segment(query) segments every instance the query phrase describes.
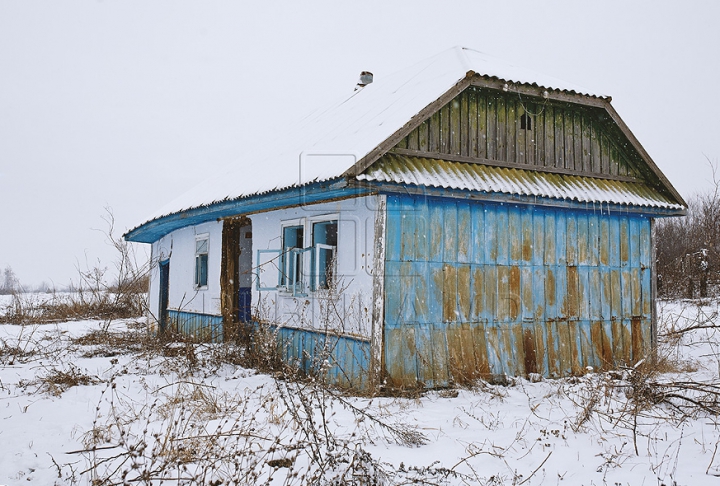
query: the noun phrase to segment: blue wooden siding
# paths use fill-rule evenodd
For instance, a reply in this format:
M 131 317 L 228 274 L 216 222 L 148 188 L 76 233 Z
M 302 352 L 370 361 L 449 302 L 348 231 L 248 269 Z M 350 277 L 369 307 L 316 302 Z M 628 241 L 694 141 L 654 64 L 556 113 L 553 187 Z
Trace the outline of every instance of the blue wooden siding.
M 387 196 L 387 243 L 386 247 L 385 372 L 391 386 L 441 386 L 475 379 L 538 373 L 548 377 L 581 374 L 587 365 L 599 370 L 636 362 L 646 354 L 651 342 L 651 261 L 650 220 L 642 215 L 601 211 L 576 211 L 535 206 L 487 203 L 418 196 Z
M 167 310 L 168 328 L 174 330 L 179 333 L 190 337 L 201 342 L 222 342 L 223 338 L 223 320 L 221 316 L 173 310 Z
M 337 386 L 359 390 L 364 389 L 369 385 L 370 341 L 346 336 L 341 336 L 310 330 L 281 327 L 272 329 L 276 334 L 280 355 L 286 363 L 309 375 L 319 376 L 326 382 Z
M 327 382 L 338 386 L 360 390 L 369 387 L 370 341 L 348 336 L 339 336 L 316 331 L 272 326 L 270 330 L 277 342 L 278 349 L 284 362 L 307 374 L 319 375 Z M 168 310 L 168 324 L 172 330 L 202 342 L 223 342 L 223 318 L 219 316 L 172 310 Z

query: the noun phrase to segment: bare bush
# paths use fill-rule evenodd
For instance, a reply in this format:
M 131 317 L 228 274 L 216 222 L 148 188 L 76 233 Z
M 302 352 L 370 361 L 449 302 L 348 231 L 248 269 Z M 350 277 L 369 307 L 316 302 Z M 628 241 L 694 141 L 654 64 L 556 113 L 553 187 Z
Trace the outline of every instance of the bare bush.
M 658 220 L 655 229 L 655 234 L 659 295 L 666 298 L 703 298 L 720 294 L 720 174 L 717 162 L 713 163 L 708 160 L 712 173 L 713 186 L 710 191 L 696 195 L 688 201 L 688 215 L 684 218 L 667 218 Z

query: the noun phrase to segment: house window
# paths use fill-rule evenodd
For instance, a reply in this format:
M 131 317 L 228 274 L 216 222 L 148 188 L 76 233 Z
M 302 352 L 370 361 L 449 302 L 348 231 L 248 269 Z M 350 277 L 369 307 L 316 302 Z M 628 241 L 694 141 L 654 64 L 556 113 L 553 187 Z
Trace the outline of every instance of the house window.
M 520 118 L 520 128 L 526 130 L 532 130 L 532 119 L 527 113 L 523 113 Z
M 209 238 L 206 236 L 198 236 L 196 239 L 195 264 L 195 278 L 194 282 L 196 288 L 207 287 L 208 281 L 208 248 Z
M 296 225 L 283 227 L 282 236 L 283 244 L 282 259 L 282 274 L 281 281 L 282 285 L 289 289 L 294 289 L 294 291 L 302 291 L 297 288 L 302 286 L 302 282 L 304 235 L 304 229 L 302 225 Z
M 313 239 L 313 279 L 312 286 L 313 290 L 324 289 L 329 289 L 333 282 L 335 271 L 336 255 L 338 224 L 337 220 L 317 222 L 313 223 L 312 231 Z

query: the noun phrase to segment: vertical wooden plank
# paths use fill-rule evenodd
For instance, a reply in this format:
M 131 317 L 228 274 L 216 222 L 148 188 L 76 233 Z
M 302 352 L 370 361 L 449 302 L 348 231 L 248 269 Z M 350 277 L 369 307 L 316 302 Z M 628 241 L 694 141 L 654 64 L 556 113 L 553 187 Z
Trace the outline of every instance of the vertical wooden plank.
M 515 153 L 515 161 L 520 164 L 527 164 L 529 159 L 527 155 L 528 146 L 531 132 L 527 127 L 523 129 L 520 123 L 520 118 L 524 115 L 531 116 L 525 112 L 525 110 L 520 102 L 516 108 L 513 122 L 515 129 L 516 136 L 514 137 Z
M 469 139 L 470 141 L 469 132 L 469 93 L 465 91 L 458 96 L 460 102 L 459 113 L 459 128 L 456 135 L 458 147 L 458 154 L 464 156 L 470 156 Z
M 539 108 L 534 110 L 538 115 L 534 117 L 533 129 L 535 142 L 534 157 L 535 158 L 534 163 L 540 166 L 547 166 L 546 159 L 546 137 L 545 133 L 546 129 L 546 114 L 544 109 L 540 110 Z
M 426 119 L 418 128 L 418 150 L 423 151 L 429 151 L 428 143 L 428 139 L 429 127 L 430 122 Z
M 507 126 L 508 122 L 507 117 L 507 110 L 505 96 L 498 96 L 495 100 L 497 110 L 496 115 L 497 115 L 496 146 L 496 160 L 504 161 L 508 161 L 507 146 L 508 142 L 507 131 Z
M 591 153 L 591 132 L 589 120 L 586 113 L 583 111 L 580 116 L 581 134 L 580 140 L 581 144 L 582 158 L 581 163 L 582 171 L 587 172 L 593 172 Z
M 545 138 L 544 142 L 545 146 L 545 167 L 555 167 L 556 162 L 555 145 L 555 111 L 551 105 L 547 105 L 543 113 L 545 116 L 545 128 L 544 132 Z
M 607 136 L 604 132 L 600 138 L 601 146 L 601 156 L 603 169 L 603 173 L 611 175 L 618 175 L 614 167 L 611 163 L 610 152 L 610 143 Z
M 574 145 L 573 150 L 573 166 L 576 171 L 583 171 L 582 137 L 582 120 L 581 113 L 575 109 L 572 113 L 573 121 L 573 141 Z
M 468 156 L 473 157 L 479 157 L 478 150 L 478 102 L 476 92 L 476 90 L 471 88 L 466 91 L 468 98 Z
M 457 97 L 448 103 L 449 114 L 448 133 L 448 153 L 455 155 L 460 155 L 461 149 L 461 105 L 460 101 Z
M 486 158 L 493 160 L 501 160 L 498 158 L 497 143 L 498 134 L 497 111 L 497 98 L 489 93 L 487 95 L 486 112 L 486 119 L 487 127 L 486 131 L 487 139 L 486 137 L 487 149 Z
M 476 89 L 477 114 L 478 146 L 478 151 L 477 156 L 480 158 L 491 158 L 488 154 L 488 141 L 489 137 L 488 126 L 488 100 L 487 96 Z
M 563 110 L 564 135 L 565 159 L 565 169 L 576 170 L 575 166 L 575 140 L 574 113 L 570 110 Z
M 506 113 L 507 111 L 506 120 L 507 134 L 506 138 L 507 156 L 507 161 L 514 163 L 518 162 L 517 156 L 518 148 L 518 137 L 517 133 L 519 130 L 519 121 L 517 115 L 517 110 L 516 105 L 518 101 L 513 98 L 506 98 Z
M 440 153 L 449 153 L 451 149 L 450 141 L 451 123 L 451 117 L 450 113 L 451 109 L 450 105 L 454 102 L 451 101 L 439 110 L 440 119 L 439 150 Z
M 590 132 L 590 155 L 592 170 L 593 173 L 602 174 L 601 156 L 600 151 L 599 135 L 598 131 L 599 127 L 597 120 L 591 118 Z
M 428 129 L 428 148 L 430 152 L 436 153 L 440 151 L 440 133 L 441 129 L 440 120 L 440 115 L 439 111 L 431 116 L 429 120 Z
M 564 117 L 563 115 L 564 111 L 561 107 L 557 107 L 554 112 L 555 116 L 555 121 L 554 125 L 555 131 L 554 139 L 555 143 L 555 168 L 565 168 L 565 151 L 566 151 L 564 135 Z
M 407 148 L 413 150 L 419 150 L 419 137 L 418 130 L 416 129 L 411 132 L 406 139 L 407 141 Z

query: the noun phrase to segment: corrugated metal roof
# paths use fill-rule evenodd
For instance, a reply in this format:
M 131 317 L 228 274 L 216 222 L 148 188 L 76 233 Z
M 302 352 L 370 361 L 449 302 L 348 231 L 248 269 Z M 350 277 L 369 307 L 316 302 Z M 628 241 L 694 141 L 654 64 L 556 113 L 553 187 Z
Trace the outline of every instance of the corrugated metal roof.
M 319 110 L 300 123 L 296 130 L 278 137 L 277 144 L 270 148 L 265 147 L 256 155 L 244 154 L 244 159 L 193 188 L 151 215 L 146 222 L 188 209 L 207 206 L 215 203 L 331 179 L 338 177 L 399 129 L 423 109 L 465 78 L 469 72 L 517 83 L 524 83 L 594 97 L 602 97 L 576 85 L 511 65 L 486 54 L 462 47 L 454 47 L 392 74 L 376 73 L 374 82 L 355 92 L 348 86 L 348 94 L 324 109 Z
M 614 180 L 512 168 L 508 168 L 472 163 L 458 162 L 393 154 L 386 154 L 362 174 L 356 177 L 360 180 L 409 184 L 419 186 L 478 191 L 490 193 L 543 197 L 582 202 L 607 203 L 634 206 L 684 210 L 683 206 L 673 202 L 658 191 L 644 183 Z

